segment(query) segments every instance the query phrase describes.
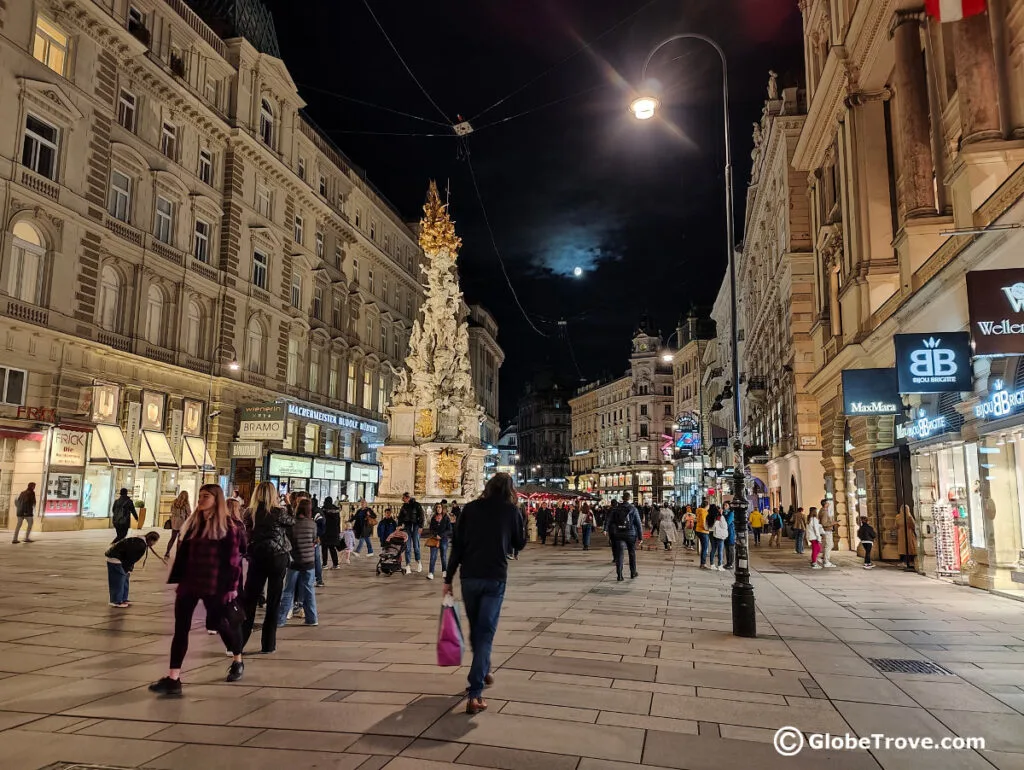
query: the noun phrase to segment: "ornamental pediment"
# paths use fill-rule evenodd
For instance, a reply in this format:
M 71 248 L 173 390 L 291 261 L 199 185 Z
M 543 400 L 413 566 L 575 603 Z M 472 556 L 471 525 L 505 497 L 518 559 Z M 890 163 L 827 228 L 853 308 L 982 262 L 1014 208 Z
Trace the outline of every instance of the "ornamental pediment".
M 79 120 L 83 118 L 83 114 L 66 94 L 55 84 L 28 78 L 18 78 L 21 89 L 26 102 L 47 113 L 54 119 L 65 124 Z

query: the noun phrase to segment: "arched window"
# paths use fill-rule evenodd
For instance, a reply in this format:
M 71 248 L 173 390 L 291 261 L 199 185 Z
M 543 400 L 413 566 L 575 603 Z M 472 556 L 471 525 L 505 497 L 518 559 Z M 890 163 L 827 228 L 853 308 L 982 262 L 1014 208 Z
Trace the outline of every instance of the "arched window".
M 273 146 L 273 135 L 274 115 L 272 107 L 268 99 L 264 98 L 261 100 L 259 129 L 261 138 L 268 146 Z
M 13 232 L 12 258 L 9 270 L 8 285 L 8 294 L 20 300 L 33 304 L 41 304 L 41 291 L 43 282 L 45 249 L 42 237 L 36 228 L 27 222 L 21 221 L 14 225 Z
M 248 371 L 259 374 L 263 373 L 264 369 L 264 351 L 263 353 L 265 335 L 262 326 L 257 318 L 253 317 L 249 321 L 246 332 L 246 367 Z
M 120 321 L 120 297 L 122 282 L 119 274 L 112 266 L 108 265 L 102 269 L 99 294 L 98 311 L 98 323 L 105 330 L 116 332 L 120 331 L 119 327 Z
M 163 322 L 165 307 L 165 300 L 163 292 L 158 286 L 153 285 L 148 289 L 146 304 L 145 339 L 155 345 L 162 345 Z
M 185 330 L 185 349 L 189 356 L 199 357 L 202 346 L 203 334 L 203 312 L 201 307 L 197 301 L 193 300 L 189 302 Z

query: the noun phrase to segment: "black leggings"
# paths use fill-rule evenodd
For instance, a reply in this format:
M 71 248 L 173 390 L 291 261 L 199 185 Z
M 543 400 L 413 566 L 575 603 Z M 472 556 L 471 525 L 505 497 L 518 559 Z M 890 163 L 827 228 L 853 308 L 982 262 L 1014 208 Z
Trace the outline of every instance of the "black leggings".
M 328 555 L 330 555 L 333 566 L 337 568 L 339 563 L 338 554 L 338 549 L 336 545 L 329 545 L 325 543 L 321 543 L 322 557 L 322 563 L 325 567 L 328 562 Z
M 169 555 L 172 548 L 174 544 L 179 537 L 180 533 L 180 530 L 173 530 L 165 552 L 165 557 Z
M 242 651 L 241 631 L 239 627 L 229 625 L 223 613 L 224 606 L 219 597 L 201 597 L 185 594 L 177 594 L 174 606 L 175 625 L 170 654 L 170 669 L 180 669 L 188 649 L 188 641 L 194 612 L 199 601 L 203 602 L 207 615 L 206 627 L 218 631 L 225 647 L 238 656 Z
M 253 629 L 257 607 L 265 584 L 266 588 L 265 616 L 262 628 L 262 651 L 269 652 L 276 650 L 277 619 L 283 590 L 285 576 L 289 561 L 289 555 L 285 553 L 269 557 L 254 555 L 250 560 L 245 586 L 244 596 L 246 619 L 243 625 L 242 647 L 247 644 Z
M 873 547 L 873 542 L 862 542 L 864 549 L 865 556 L 864 561 L 865 564 L 871 564 L 871 555 Z

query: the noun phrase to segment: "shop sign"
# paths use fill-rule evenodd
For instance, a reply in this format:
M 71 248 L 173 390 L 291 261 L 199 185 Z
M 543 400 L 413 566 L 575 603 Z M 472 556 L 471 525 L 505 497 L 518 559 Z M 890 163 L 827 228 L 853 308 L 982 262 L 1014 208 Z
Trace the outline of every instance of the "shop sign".
M 818 442 L 818 437 L 814 436 L 802 435 L 800 438 L 800 446 L 813 448 L 817 446 Z
M 258 459 L 262 457 L 262 445 L 260 442 L 248 441 L 233 442 L 230 446 L 230 457 L 233 459 Z
M 970 322 L 975 354 L 980 356 L 1024 354 L 1024 268 L 1005 269 L 967 272 L 966 279 Z
M 51 473 L 48 477 L 47 484 L 46 498 L 44 502 L 44 514 L 54 516 L 71 516 L 79 514 L 79 504 L 82 476 L 78 474 Z
M 116 424 L 118 407 L 120 403 L 120 386 L 107 383 L 97 383 L 91 387 L 91 402 L 89 410 L 92 422 L 103 424 Z
M 875 369 L 864 369 L 842 370 L 842 379 L 844 411 L 845 416 L 868 416 L 895 415 L 901 411 L 901 403 L 898 392 L 896 369 L 877 368 Z
M 203 417 L 204 405 L 201 401 L 189 399 L 184 399 L 182 430 L 185 436 L 199 437 L 203 435 Z
M 313 469 L 312 478 L 326 480 L 333 480 L 344 481 L 347 477 L 347 464 L 343 462 L 329 460 L 315 459 L 312 468 Z
M 897 423 L 895 427 L 896 439 L 900 441 L 920 441 L 944 433 L 950 429 L 949 420 L 945 415 L 931 416 L 922 408 L 918 413 L 917 419 L 909 423 L 903 424 Z
M 349 476 L 349 480 L 355 482 L 377 483 L 379 478 L 379 467 L 374 465 L 350 463 Z
M 48 407 L 18 406 L 16 412 L 17 419 L 23 419 L 45 423 L 55 423 L 58 421 L 56 409 Z
M 321 410 L 292 403 L 288 403 L 287 408 L 288 414 L 298 418 L 317 422 L 334 427 L 354 429 L 365 433 L 374 434 L 378 433 L 377 425 L 363 421 L 354 416 L 346 414 Z
M 276 403 L 268 404 L 243 406 L 238 434 L 240 440 L 282 440 L 286 437 L 287 417 L 286 404 Z
M 86 463 L 86 452 L 89 433 L 61 428 L 54 428 L 52 435 L 52 440 L 50 454 L 50 464 L 54 466 L 69 467 L 84 467 Z
M 163 419 L 166 400 L 165 394 L 152 391 L 143 391 L 142 400 L 141 426 L 143 430 L 163 432 Z
M 973 386 L 972 378 L 970 334 L 965 331 L 952 333 L 906 334 L 894 335 L 896 363 L 900 393 L 937 393 L 970 391 Z
M 677 417 L 677 424 L 679 432 L 696 432 L 699 428 L 699 424 L 696 415 L 691 412 L 686 412 Z
M 975 414 L 978 419 L 998 419 L 1014 413 L 1024 408 L 1024 389 L 1013 391 L 1006 389 L 1002 380 L 995 380 L 992 385 L 991 394 L 988 400 L 975 406 Z
M 312 459 L 307 457 L 300 457 L 272 454 L 270 457 L 268 475 L 274 477 L 288 477 L 311 478 Z

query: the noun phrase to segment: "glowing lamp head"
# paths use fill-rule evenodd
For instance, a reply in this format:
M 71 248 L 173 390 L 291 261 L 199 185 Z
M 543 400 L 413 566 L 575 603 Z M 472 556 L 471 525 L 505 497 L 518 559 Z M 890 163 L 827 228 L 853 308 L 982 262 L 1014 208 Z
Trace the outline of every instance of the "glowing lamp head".
M 630 110 L 636 119 L 641 120 L 647 120 L 653 118 L 660 103 L 658 99 L 652 96 L 640 96 L 632 101 L 630 105 Z
M 671 363 L 673 360 L 673 356 L 671 352 L 666 352 L 662 354 L 662 358 L 663 362 L 667 363 Z
M 232 371 L 239 371 L 241 367 L 238 361 L 232 358 L 232 361 L 228 363 L 228 368 Z
M 582 267 L 578 266 L 574 267 L 573 272 L 574 277 L 578 278 L 582 276 L 583 275 L 583 271 Z

